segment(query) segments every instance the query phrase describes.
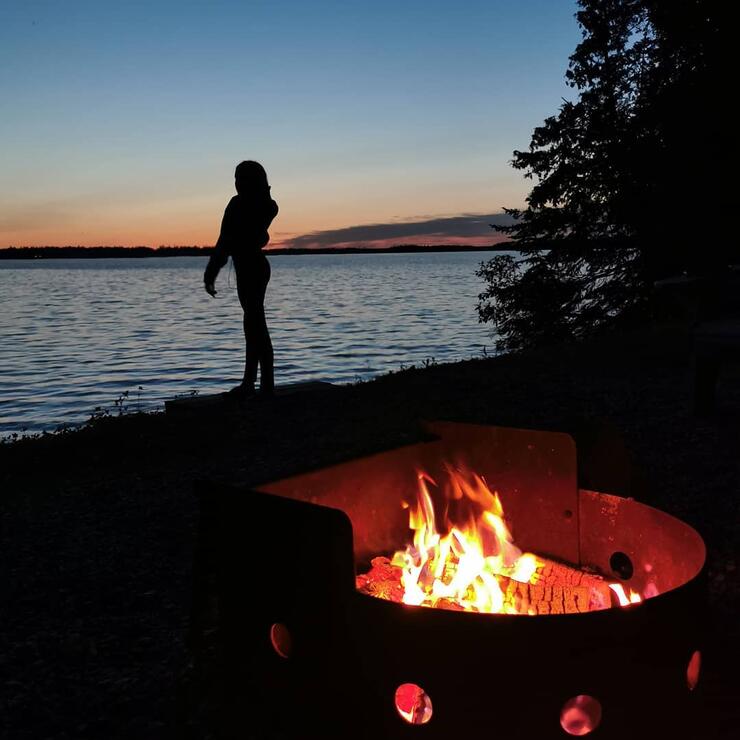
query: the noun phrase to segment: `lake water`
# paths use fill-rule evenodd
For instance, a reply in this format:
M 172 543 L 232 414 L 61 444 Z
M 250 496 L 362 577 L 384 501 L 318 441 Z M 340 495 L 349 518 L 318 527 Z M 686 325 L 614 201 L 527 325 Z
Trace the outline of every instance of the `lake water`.
M 132 408 L 152 409 L 178 394 L 215 392 L 229 388 L 242 377 L 244 344 L 234 275 L 227 266 L 218 278 L 218 298 L 212 299 L 202 290 L 203 257 L 172 257 L 168 258 L 23 261 L 0 261 L 0 435 L 48 430 L 85 421 L 96 407 L 114 408 L 114 401 L 128 390 L 127 405 Z M 268 322 L 275 350 L 277 384 L 316 379 L 346 384 L 432 359 L 439 363 L 475 357 L 494 350 L 489 326 L 477 323 L 476 302 L 484 283 L 474 275 L 479 262 L 494 253 L 454 253 L 283 256 L 271 257 L 272 275 L 266 302 Z

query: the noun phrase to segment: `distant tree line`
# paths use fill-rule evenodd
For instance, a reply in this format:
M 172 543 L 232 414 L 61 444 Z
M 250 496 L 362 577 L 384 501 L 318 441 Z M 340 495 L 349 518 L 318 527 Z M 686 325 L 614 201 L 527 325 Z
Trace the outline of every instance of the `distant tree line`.
M 175 256 L 204 254 L 209 248 L 194 246 L 160 246 L 155 248 L 144 246 L 127 247 L 117 246 L 97 246 L 93 247 L 73 246 L 40 246 L 36 247 L 11 247 L 0 249 L 0 259 L 48 259 L 71 258 L 87 258 L 152 257 Z
M 523 209 L 506 209 L 515 223 L 492 228 L 509 236 L 523 257 L 499 256 L 482 265 L 478 273 L 487 283 L 478 305 L 480 320 L 494 322 L 503 349 L 518 349 L 536 344 L 583 338 L 645 314 L 652 284 L 661 277 L 683 273 L 715 275 L 739 258 L 730 231 L 729 149 L 735 120 L 729 111 L 728 60 L 724 3 L 717 0 L 579 0 L 577 18 L 583 37 L 570 59 L 565 80 L 578 94 L 534 130 L 528 150 L 514 152 L 512 164 L 535 182 Z
M 50 245 L 39 247 L 10 247 L 0 249 L 0 259 L 48 259 L 71 258 L 130 258 L 205 255 L 212 247 L 186 246 L 161 246 L 156 248 L 143 246 L 130 247 L 110 246 L 87 247 L 77 246 L 55 247 Z M 290 255 L 323 254 L 407 253 L 436 252 L 462 252 L 496 250 L 503 250 L 512 248 L 505 241 L 492 246 L 450 245 L 423 245 L 403 244 L 382 248 L 361 247 L 291 248 L 278 248 L 267 251 L 271 256 Z

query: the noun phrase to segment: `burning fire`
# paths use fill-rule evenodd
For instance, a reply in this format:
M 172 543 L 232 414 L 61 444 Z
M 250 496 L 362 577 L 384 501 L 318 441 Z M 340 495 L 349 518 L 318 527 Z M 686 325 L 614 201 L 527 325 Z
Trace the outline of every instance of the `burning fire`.
M 401 582 L 404 590 L 403 603 L 435 607 L 453 603 L 465 610 L 490 613 L 516 613 L 516 609 L 506 602 L 498 577 L 504 576 L 521 583 L 533 582 L 538 564 L 536 556 L 529 553 L 524 554 L 514 545 L 512 536 L 503 519 L 503 510 L 498 494 L 489 490 L 482 478 L 474 474 L 468 479 L 462 473 L 448 468 L 451 487 L 450 499 L 468 504 L 466 521 L 450 528 L 447 534 L 441 535 L 437 528 L 434 508 L 428 486 L 437 484 L 426 473 L 420 473 L 417 505 L 410 509 L 410 528 L 414 531 L 413 544 L 394 554 L 390 564 L 402 568 Z
M 409 507 L 409 522 L 414 541 L 389 559 L 375 558 L 371 573 L 358 577 L 358 587 L 379 596 L 408 604 L 486 613 L 523 614 L 580 612 L 612 606 L 611 589 L 623 607 L 641 601 L 641 596 L 631 589 L 628 596 L 620 583 L 608 583 L 600 576 L 582 571 L 521 551 L 516 545 L 504 519 L 503 508 L 497 492 L 491 491 L 481 476 L 445 467 L 449 478 L 442 512 L 436 511 L 429 486 L 437 487 L 436 483 L 427 473 L 419 472 L 417 501 Z
M 631 589 L 628 597 L 621 583 L 612 583 L 608 586 L 616 595 L 619 601 L 620 606 L 628 606 L 635 603 L 639 603 L 642 601 L 642 597 L 638 593 Z

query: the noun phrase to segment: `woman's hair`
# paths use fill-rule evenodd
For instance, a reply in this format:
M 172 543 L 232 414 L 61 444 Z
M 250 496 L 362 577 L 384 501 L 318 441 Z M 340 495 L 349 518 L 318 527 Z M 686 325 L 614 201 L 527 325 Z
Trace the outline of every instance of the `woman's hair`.
M 265 169 L 260 163 L 250 160 L 240 162 L 236 167 L 235 172 L 235 178 L 237 185 L 237 191 L 242 190 L 254 195 L 262 195 L 269 198 L 270 188 Z

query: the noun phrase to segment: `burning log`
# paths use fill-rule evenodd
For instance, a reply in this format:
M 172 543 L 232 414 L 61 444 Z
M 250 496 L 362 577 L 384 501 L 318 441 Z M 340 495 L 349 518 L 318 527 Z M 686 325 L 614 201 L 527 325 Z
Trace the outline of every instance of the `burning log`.
M 504 598 L 504 611 L 509 613 L 530 614 L 561 614 L 580 613 L 607 608 L 612 605 L 612 596 L 607 581 L 600 576 L 551 560 L 539 557 L 536 570 L 529 582 L 522 582 L 503 575 L 496 576 Z M 371 568 L 367 573 L 356 576 L 356 587 L 361 593 L 399 603 L 403 603 L 404 589 L 402 582 L 402 569 L 385 557 L 376 557 L 371 562 Z M 440 598 L 434 602 L 434 607 L 461 611 L 465 608 L 454 599 Z
M 612 605 L 612 595 L 607 582 L 603 577 L 551 560 L 538 557 L 541 566 L 537 568 L 533 583 L 525 584 L 518 583 L 519 587 L 526 587 L 528 600 L 538 614 L 578 613 L 607 608 Z M 517 593 L 521 593 L 518 587 Z

